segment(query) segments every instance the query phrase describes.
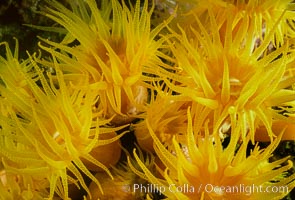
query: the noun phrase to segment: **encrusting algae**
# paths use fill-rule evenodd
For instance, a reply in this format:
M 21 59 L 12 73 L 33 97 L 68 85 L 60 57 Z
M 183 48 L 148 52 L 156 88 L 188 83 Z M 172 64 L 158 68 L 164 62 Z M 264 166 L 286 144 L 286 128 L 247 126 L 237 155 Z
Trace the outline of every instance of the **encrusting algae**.
M 1 41 L 0 47 L 5 49 L 5 55 L 0 55 L 0 200 L 77 199 L 267 199 L 281 199 L 291 194 L 295 184 L 295 177 L 293 163 L 294 155 L 288 155 L 278 159 L 272 156 L 282 140 L 295 141 L 295 104 L 294 3 L 289 0 L 276 1 L 240 0 L 236 1 L 138 0 L 134 3 L 114 0 L 83 0 L 60 2 L 47 0 L 40 14 L 56 22 L 54 28 L 35 25 L 29 26 L 60 35 L 60 42 L 40 37 L 38 53 L 26 52 L 27 58 L 21 60 L 18 39 L 12 51 L 7 42 Z

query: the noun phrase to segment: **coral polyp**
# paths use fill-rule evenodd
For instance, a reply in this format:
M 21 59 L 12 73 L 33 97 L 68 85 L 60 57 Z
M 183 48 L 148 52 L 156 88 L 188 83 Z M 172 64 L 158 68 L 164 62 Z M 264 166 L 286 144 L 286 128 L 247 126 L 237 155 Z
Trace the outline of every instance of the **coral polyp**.
M 151 123 L 152 128 L 159 139 L 169 147 L 172 143 L 172 138 L 174 136 L 181 140 L 182 136 L 186 131 L 187 120 L 185 116 L 186 110 L 186 106 L 187 108 L 186 102 L 174 102 L 171 98 L 163 97 L 159 97 L 152 103 L 148 107 L 146 112 L 144 116 L 142 116 L 143 119 L 144 120 L 134 125 L 134 132 L 138 143 L 141 148 L 147 151 L 153 152 L 153 139 L 150 134 L 147 127 L 147 121 L 153 121 L 152 125 Z
M 6 115 L 1 117 L 1 142 L 2 146 L 1 153 L 5 158 L 1 158 L 6 171 L 16 171 L 22 175 L 29 175 L 33 178 L 37 174 L 47 180 L 51 184 L 43 187 L 50 187 L 50 191 L 49 198 L 53 198 L 55 193 L 63 199 L 68 199 L 68 184 L 75 184 L 79 187 L 82 186 L 87 192 L 88 190 L 81 173 L 82 172 L 99 185 L 99 183 L 88 169 L 89 168 L 94 171 L 93 167 L 87 167 L 89 163 L 106 172 L 112 177 L 108 169 L 109 165 L 115 165 L 119 158 L 121 150 L 119 144 L 114 143 L 120 138 L 115 133 L 120 127 L 115 128 L 107 127 L 108 120 L 101 117 L 101 112 L 94 108 L 98 99 L 97 94 L 91 90 L 87 91 L 82 91 L 74 88 L 64 81 L 64 76 L 55 61 L 55 72 L 53 76 L 50 72 L 45 73 L 48 78 L 47 81 L 43 72 L 31 56 L 29 66 L 30 71 L 24 71 L 24 80 L 29 89 L 32 94 L 31 100 L 23 100 L 21 96 L 17 96 L 15 101 L 6 103 L 10 96 L 6 97 L 9 92 L 14 92 L 8 87 L 1 87 L 1 94 L 7 110 Z M 109 160 L 104 159 L 99 153 L 101 147 L 104 156 L 112 156 Z M 106 145 L 113 145 L 113 148 L 104 149 Z M 29 104 L 28 107 L 23 107 L 22 104 Z M 23 150 L 24 154 L 16 153 Z M 34 79 L 31 78 L 33 73 Z
M 203 199 L 293 199 L 295 183 L 294 163 L 295 96 L 294 3 L 290 0 L 134 0 L 60 0 L 39 1 L 24 0 L 20 2 L 10 1 L 0 8 L 0 200 L 15 200 L 126 199 Z M 27 18 L 21 22 L 27 24 L 10 35 L 21 32 L 25 35 L 33 33 L 38 41 L 30 44 L 20 36 L 13 37 L 14 49 L 6 35 L 10 23 L 14 24 L 14 16 Z M 27 6 L 36 12 L 24 12 L 23 6 Z
M 157 187 L 162 189 L 161 191 L 170 199 L 258 199 L 262 198 L 273 199 L 278 199 L 284 197 L 290 189 L 294 187 L 294 175 L 284 178 L 282 172 L 292 167 L 292 163 L 290 160 L 286 165 L 282 165 L 289 157 L 273 162 L 269 162 L 269 157 L 280 141 L 281 134 L 273 143 L 264 149 L 260 149 L 257 145 L 252 149 L 250 155 L 247 155 L 247 146 L 249 141 L 249 137 L 242 145 L 237 145 L 241 129 L 241 126 L 232 127 L 232 136 L 228 145 L 224 149 L 221 138 L 212 136 L 207 128 L 205 136 L 199 133 L 194 133 L 190 111 L 188 110 L 188 128 L 185 142 L 180 142 L 173 138 L 173 143 L 174 151 L 168 151 L 155 134 L 148 124 L 148 128 L 154 140 L 156 153 L 165 165 L 162 179 L 156 176 L 148 170 L 134 151 L 135 157 L 142 169 L 142 173 L 133 168 L 137 174 L 158 185 Z M 272 187 L 278 188 L 276 192 L 271 191 L 263 193 L 266 189 Z
M 271 0 L 250 0 L 246 1 L 242 0 L 216 0 L 218 1 L 210 0 L 209 2 L 204 0 L 195 0 L 191 1 L 185 0 L 176 0 L 177 3 L 170 3 L 170 10 L 176 9 L 179 17 L 175 20 L 175 24 L 178 23 L 187 33 L 190 38 L 192 33 L 190 27 L 197 29 L 198 24 L 194 17 L 197 16 L 204 22 L 205 26 L 210 23 L 210 19 L 208 10 L 213 10 L 218 27 L 221 28 L 221 33 L 224 34 L 227 18 L 229 17 L 233 20 L 232 31 L 233 35 L 238 34 L 239 30 L 241 30 L 245 33 L 254 27 L 258 38 L 263 38 L 265 34 L 271 34 L 271 44 L 278 47 L 285 43 L 287 37 L 294 38 L 294 2 L 291 0 L 279 0 L 275 2 Z M 174 30 L 178 30 L 175 26 Z
M 118 1 L 102 1 L 102 4 L 106 6 L 105 10 L 99 10 L 94 0 L 89 1 L 79 1 L 74 7 L 72 12 L 56 2 L 51 2 L 54 8 L 48 8 L 48 12 L 44 14 L 61 25 L 68 33 L 64 40 L 71 38 L 71 41 L 78 41 L 79 44 L 72 49 L 62 43 L 57 43 L 46 41 L 52 48 L 42 47 L 51 53 L 65 66 L 64 69 L 70 73 L 75 73 L 88 74 L 90 81 L 89 85 L 83 85 L 86 87 L 96 88 L 100 98 L 100 105 L 104 111 L 105 117 L 111 117 L 115 115 L 113 122 L 120 124 L 128 122 L 137 114 L 143 111 L 144 107 L 147 102 L 147 87 L 145 81 L 150 80 L 141 74 L 148 71 L 144 68 L 154 68 L 162 64 L 161 57 L 162 53 L 160 50 L 164 48 L 163 39 L 160 39 L 158 34 L 164 27 L 166 23 L 159 24 L 155 29 L 151 29 L 151 16 L 154 8 L 149 9 L 147 0 L 141 8 L 139 0 L 130 10 L 125 3 L 120 4 Z M 59 49 L 52 52 L 53 48 Z M 113 12 L 104 12 L 109 10 Z
M 175 73 L 165 72 L 166 79 L 165 82 L 171 89 L 184 98 L 190 97 L 192 101 L 207 107 L 207 116 L 204 118 L 210 118 L 215 128 L 212 133 L 216 135 L 220 128 L 225 122 L 230 121 L 230 116 L 234 115 L 242 126 L 241 134 L 244 139 L 248 133 L 251 135 L 251 141 L 254 142 L 255 129 L 259 126 L 265 126 L 271 141 L 274 136 L 271 129 L 273 117 L 282 119 L 287 117 L 277 114 L 276 110 L 271 108 L 286 105 L 291 105 L 294 100 L 294 91 L 289 89 L 294 83 L 293 76 L 285 73 L 292 68 L 290 64 L 294 56 L 289 48 L 288 44 L 278 48 L 275 51 L 268 53 L 268 46 L 271 41 L 271 37 L 267 34 L 258 47 L 255 44 L 255 26 L 245 33 L 242 27 L 238 34 L 232 35 L 233 20 L 228 17 L 226 28 L 226 35 L 221 35 L 212 11 L 209 10 L 210 16 L 210 28 L 204 26 L 204 25 L 197 17 L 196 20 L 199 25 L 200 32 L 192 28 L 195 37 L 188 38 L 184 31 L 180 34 L 173 32 L 177 40 L 171 43 L 171 50 L 176 59 Z M 192 110 L 193 116 L 199 117 L 199 111 Z

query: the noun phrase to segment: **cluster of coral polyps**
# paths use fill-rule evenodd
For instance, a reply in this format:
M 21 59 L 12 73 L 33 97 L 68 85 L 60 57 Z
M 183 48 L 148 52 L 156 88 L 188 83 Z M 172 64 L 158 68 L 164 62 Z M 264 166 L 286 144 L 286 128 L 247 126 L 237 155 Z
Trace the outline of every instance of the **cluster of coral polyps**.
M 40 38 L 40 53 L 27 53 L 27 59 L 19 60 L 18 40 L 13 48 L 3 41 L 0 45 L 7 50 L 0 58 L 0 157 L 0 199 L 6 200 L 25 199 L 163 199 L 281 199 L 295 187 L 295 175 L 287 171 L 293 166 L 290 157 L 275 160 L 270 158 L 281 140 L 295 140 L 295 10 L 295 6 L 291 0 L 217 0 L 176 0 L 138 1 L 134 4 L 113 0 L 74 0 L 63 5 L 53 0 L 49 0 L 41 13 L 57 23 L 54 27 L 35 27 L 49 31 L 58 32 L 62 37 L 61 42 Z M 260 141 L 269 141 L 268 146 L 260 148 Z M 127 146 L 136 143 L 131 151 Z

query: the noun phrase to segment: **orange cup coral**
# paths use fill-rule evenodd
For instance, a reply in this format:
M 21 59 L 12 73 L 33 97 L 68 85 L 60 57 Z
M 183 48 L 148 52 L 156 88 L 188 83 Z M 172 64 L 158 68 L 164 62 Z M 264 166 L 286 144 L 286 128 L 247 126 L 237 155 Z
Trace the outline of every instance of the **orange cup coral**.
M 262 125 L 266 127 L 271 141 L 274 137 L 271 128 L 273 118 L 279 118 L 283 120 L 284 116 L 278 114 L 274 107 L 285 106 L 291 105 L 295 98 L 294 90 L 289 89 L 295 81 L 290 75 L 286 77 L 286 71 L 290 69 L 290 64 L 294 57 L 293 53 L 287 43 L 272 52 L 268 53 L 268 46 L 271 41 L 272 35 L 266 35 L 259 46 L 255 48 L 255 42 L 253 39 L 256 35 L 255 27 L 252 24 L 247 32 L 241 26 L 237 34 L 233 34 L 232 31 L 234 24 L 233 20 L 229 17 L 226 22 L 226 33 L 224 36 L 219 34 L 219 28 L 213 12 L 209 9 L 210 22 L 210 26 L 205 27 L 203 23 L 196 17 L 200 31 L 193 29 L 194 37 L 187 38 L 185 31 L 179 34 L 171 30 L 175 38 L 171 37 L 171 46 L 170 48 L 174 55 L 176 64 L 174 73 L 169 71 L 162 74 L 168 87 L 176 93 L 179 97 L 184 99 L 191 98 L 191 101 L 202 105 L 207 108 L 207 116 L 202 116 L 202 119 L 210 118 L 214 128 L 212 134 L 217 134 L 219 129 L 225 122 L 230 121 L 230 115 L 235 115 L 241 125 L 241 136 L 244 140 L 249 130 L 251 137 L 251 141 L 254 142 L 255 131 L 258 125 Z M 192 111 L 193 118 L 199 118 L 199 112 L 193 108 Z
M 13 92 L 16 93 L 15 97 L 15 101 L 5 103 L 7 113 L 1 115 L 1 154 L 2 162 L 4 166 L 3 170 L 9 172 L 17 172 L 20 176 L 25 175 L 31 177 L 37 176 L 49 182 L 41 189 L 50 188 L 49 198 L 53 198 L 56 194 L 64 199 L 68 199 L 68 184 L 72 184 L 81 185 L 85 190 L 89 192 L 80 170 L 87 176 L 99 185 L 98 181 L 89 170 L 95 170 L 93 166 L 100 168 L 105 171 L 112 177 L 107 167 L 116 163 L 120 156 L 121 149 L 116 142 L 122 135 L 117 136 L 114 132 L 122 128 L 120 127 L 113 128 L 106 125 L 111 120 L 106 120 L 101 117 L 101 113 L 95 106 L 98 99 L 96 93 L 91 90 L 85 91 L 74 88 L 69 82 L 65 82 L 64 76 L 54 58 L 55 69 L 54 73 L 47 72 L 45 77 L 42 68 L 37 65 L 31 57 L 31 63 L 28 63 L 30 71 L 24 71 L 24 80 L 32 95 L 31 99 L 23 99 L 18 93 L 18 91 L 11 91 L 10 85 L 2 86 L 0 91 L 3 101 L 12 96 L 5 96 Z M 99 151 L 105 151 L 103 156 L 114 155 L 110 159 L 106 160 Z M 113 145 L 113 147 L 106 150 L 106 145 Z M 33 188 L 31 189 L 39 191 L 39 189 Z
M 295 185 L 294 180 L 295 176 L 294 174 L 288 177 L 284 177 L 283 172 L 289 169 L 293 166 L 290 160 L 287 165 L 282 165 L 289 157 L 273 162 L 267 161 L 278 144 L 279 144 L 281 135 L 266 148 L 261 150 L 257 144 L 247 156 L 247 150 L 248 140 L 241 145 L 237 145 L 241 129 L 238 123 L 236 127 L 232 127 L 230 143 L 224 148 L 220 138 L 211 136 L 207 128 L 205 138 L 202 134 L 193 132 L 191 115 L 188 109 L 188 120 L 187 139 L 185 143 L 180 143 L 174 137 L 173 142 L 174 151 L 168 151 L 165 147 L 159 140 L 149 125 L 148 126 L 150 133 L 154 140 L 155 144 L 155 151 L 164 164 L 166 169 L 163 173 L 164 179 L 160 179 L 154 176 L 146 167 L 135 153 L 135 157 L 142 169 L 144 173 L 139 172 L 133 168 L 135 172 L 148 180 L 170 199 L 269 199 L 276 199 L 284 197 Z
M 87 74 L 91 82 L 87 85 L 82 86 L 96 89 L 100 97 L 100 101 L 99 106 L 103 109 L 104 115 L 108 118 L 115 116 L 112 122 L 119 124 L 129 123 L 138 113 L 142 112 L 147 101 L 147 88 L 152 87 L 146 84 L 151 78 L 142 75 L 149 72 L 148 68 L 155 68 L 159 65 L 164 65 L 160 57 L 165 55 L 160 50 L 166 47 L 162 44 L 164 40 L 158 37 L 159 32 L 164 28 L 166 23 L 159 24 L 156 28 L 151 29 L 151 16 L 154 9 L 148 10 L 148 1 L 145 1 L 141 8 L 139 0 L 136 5 L 130 9 L 124 3 L 120 4 L 117 0 L 107 1 L 101 1 L 106 8 L 99 10 L 94 0 L 84 1 L 80 0 L 74 5 L 73 12 L 67 9 L 55 1 L 50 2 L 55 9 L 49 8 L 45 15 L 58 23 L 64 27 L 68 33 L 65 40 L 69 37 L 71 42 L 78 41 L 79 44 L 72 48 L 68 44 L 60 43 L 56 43 L 45 40 L 44 41 L 53 47 L 51 48 L 40 46 L 54 55 L 58 60 L 64 66 L 62 70 L 74 74 L 79 73 L 83 75 Z
M 6 42 L 1 42 L 0 47 L 4 47 L 6 56 L 0 56 L 0 200 L 21 199 L 31 200 L 48 199 L 53 200 L 77 198 L 92 199 L 124 198 L 129 199 L 283 199 L 295 186 L 295 173 L 290 170 L 293 166 L 290 155 L 279 158 L 275 150 L 282 139 L 294 140 L 295 104 L 294 3 L 290 0 L 206 0 L 151 0 L 137 1 L 97 0 L 85 0 L 65 1 L 47 0 L 41 13 L 55 23 L 54 27 L 34 27 L 59 34 L 60 41 L 40 38 L 40 54 L 27 54 L 29 59 L 19 60 L 18 41 L 13 52 Z M 130 155 L 134 146 L 134 160 Z M 268 141 L 267 145 L 255 142 Z M 122 149 L 127 155 L 121 154 Z

